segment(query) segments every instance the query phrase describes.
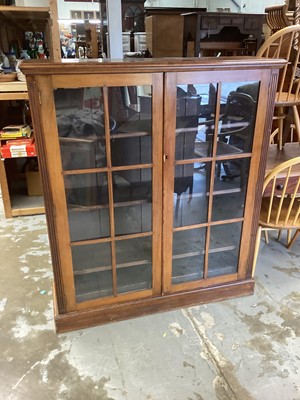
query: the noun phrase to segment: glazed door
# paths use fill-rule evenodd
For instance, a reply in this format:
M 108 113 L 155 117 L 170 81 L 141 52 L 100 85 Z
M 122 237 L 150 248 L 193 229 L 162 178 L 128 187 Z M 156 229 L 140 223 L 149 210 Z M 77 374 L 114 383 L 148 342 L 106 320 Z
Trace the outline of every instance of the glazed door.
M 167 293 L 214 285 L 245 278 L 249 247 L 255 188 L 255 182 L 259 161 L 264 121 L 257 123 L 257 109 L 265 107 L 262 93 L 268 89 L 261 84 L 262 71 L 251 71 L 251 78 L 248 71 L 212 72 L 167 74 L 165 85 L 165 99 L 164 184 L 164 196 L 163 261 L 164 265 L 163 292 Z
M 62 81 L 63 77 L 54 77 L 54 104 L 57 129 L 58 150 L 61 157 L 61 165 L 57 164 L 53 169 L 52 179 L 65 196 L 59 213 L 66 226 L 65 230 L 61 228 L 57 240 L 62 249 L 65 245 L 68 251 L 61 255 L 64 290 L 68 293 L 68 310 L 79 309 L 150 296 L 161 293 L 161 271 L 162 167 L 162 93 L 163 83 L 161 74 L 142 74 L 135 76 L 125 75 L 113 75 L 84 78 L 85 87 L 81 86 L 77 79 L 68 84 Z M 47 153 L 50 158 L 53 149 Z M 89 87 L 85 86 L 89 79 Z

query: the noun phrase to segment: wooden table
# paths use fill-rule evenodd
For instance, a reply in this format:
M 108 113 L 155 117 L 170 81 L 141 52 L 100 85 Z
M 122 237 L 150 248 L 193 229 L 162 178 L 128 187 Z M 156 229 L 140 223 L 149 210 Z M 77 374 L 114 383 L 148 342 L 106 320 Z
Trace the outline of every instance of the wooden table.
M 284 162 L 290 159 L 300 156 L 300 146 L 298 142 L 294 142 L 292 143 L 286 143 L 282 150 L 278 150 L 276 144 L 269 146 L 267 161 L 265 176 L 267 176 L 275 167 Z M 287 189 L 289 193 L 292 193 L 295 188 L 294 182 L 296 183 L 300 174 L 300 164 L 293 169 L 293 176 L 291 177 L 288 189 Z M 264 196 L 266 197 L 271 195 L 271 187 L 272 185 L 270 181 L 270 185 L 265 189 Z M 280 174 L 276 182 L 276 188 L 278 185 L 278 194 L 280 194 L 280 184 L 281 186 Z M 283 176 L 282 181 L 284 182 L 285 178 Z
M 282 150 L 278 150 L 276 144 L 272 145 L 269 146 L 267 161 L 266 170 L 266 175 L 278 165 L 292 158 L 299 157 L 300 155 L 300 146 L 298 142 L 294 142 L 292 143 L 286 143 L 283 148 Z M 300 173 L 300 165 L 299 167 L 299 175 Z

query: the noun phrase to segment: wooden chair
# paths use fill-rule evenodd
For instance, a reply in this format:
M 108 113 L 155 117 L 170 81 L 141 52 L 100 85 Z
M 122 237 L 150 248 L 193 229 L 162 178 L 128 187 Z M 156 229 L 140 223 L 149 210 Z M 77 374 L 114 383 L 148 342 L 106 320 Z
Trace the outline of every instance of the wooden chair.
M 288 5 L 286 4 L 282 4 L 280 5 L 275 5 L 268 7 L 265 8 L 266 18 L 266 22 L 270 30 L 271 35 L 280 30 L 290 25 L 292 25 L 291 24 L 287 17 Z
M 281 164 L 276 167 L 266 176 L 263 187 L 263 194 L 259 222 L 259 226 L 256 239 L 253 267 L 253 275 L 255 270 L 262 230 L 280 230 L 284 229 L 291 230 L 296 229 L 292 239 L 289 239 L 287 247 L 290 248 L 300 231 L 300 175 L 295 170 L 299 168 L 300 162 L 300 157 L 296 157 Z M 269 192 L 268 197 L 263 196 Z
M 288 62 L 284 68 L 280 72 L 275 100 L 275 112 L 274 119 L 278 121 L 278 128 L 272 135 L 278 134 L 278 142 L 277 140 L 278 149 L 282 150 L 285 140 L 284 136 L 290 128 L 292 123 L 295 125 L 295 132 L 300 143 L 300 120 L 297 108 L 300 104 L 300 86 L 299 71 L 298 67 L 300 54 L 300 46 L 298 46 L 298 37 L 300 37 L 300 25 L 293 25 L 284 28 L 278 31 L 268 38 L 257 52 L 257 57 L 278 58 L 285 58 Z

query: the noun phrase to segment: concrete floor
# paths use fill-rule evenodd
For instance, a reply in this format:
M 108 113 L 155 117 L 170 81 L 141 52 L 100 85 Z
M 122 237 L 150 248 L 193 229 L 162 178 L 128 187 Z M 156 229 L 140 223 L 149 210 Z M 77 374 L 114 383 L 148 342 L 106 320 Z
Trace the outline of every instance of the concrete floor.
M 148 316 L 69 333 L 57 335 L 54 330 L 52 300 L 52 275 L 47 233 L 44 216 L 25 217 L 7 220 L 0 209 L 1 266 L 0 283 L 0 357 L 1 361 L 0 378 L 0 398 L 14 400 L 58 399 L 87 400 L 251 400 L 300 400 L 300 304 L 299 282 L 300 278 L 300 241 L 289 251 L 273 237 L 269 246 L 262 242 L 256 273 L 256 288 L 253 296 Z

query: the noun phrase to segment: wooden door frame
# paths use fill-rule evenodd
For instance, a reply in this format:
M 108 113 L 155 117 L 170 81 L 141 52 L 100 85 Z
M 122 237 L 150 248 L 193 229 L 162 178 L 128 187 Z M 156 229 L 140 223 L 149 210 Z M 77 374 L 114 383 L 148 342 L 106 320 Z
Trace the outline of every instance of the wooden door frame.
M 271 70 L 253 69 L 249 77 L 249 71 L 237 70 L 233 79 L 231 71 L 218 72 L 214 71 L 196 73 L 198 72 L 167 73 L 165 80 L 165 89 L 164 138 L 164 178 L 163 237 L 163 293 L 167 294 L 189 290 L 195 290 L 202 287 L 214 286 L 222 283 L 240 280 L 251 277 L 252 256 L 258 222 L 261 193 L 260 185 L 262 185 L 261 172 L 264 168 L 265 159 L 260 159 L 265 152 L 269 135 L 266 128 L 272 115 L 272 109 L 267 104 L 274 94 L 278 73 Z M 256 116 L 253 138 L 252 152 L 248 154 L 251 159 L 248 181 L 248 188 L 245 199 L 244 217 L 240 218 L 242 225 L 237 273 L 210 278 L 206 277 L 200 280 L 173 285 L 172 280 L 172 232 L 174 232 L 173 223 L 173 200 L 174 178 L 175 148 L 174 134 L 176 126 L 176 117 L 174 113 L 176 109 L 176 85 L 181 84 L 215 83 L 220 84 L 224 82 L 241 83 L 260 81 L 258 96 L 257 109 L 263 109 L 267 111 L 266 119 L 262 112 L 257 111 L 258 119 Z M 195 229 L 201 225 L 209 227 L 217 224 L 211 223 L 210 216 L 207 224 L 196 224 Z M 212 182 L 214 170 L 212 165 L 210 182 Z M 209 157 L 213 162 L 217 154 L 213 154 L 213 158 Z M 253 204 L 257 205 L 253 209 Z M 248 242 L 248 245 L 243 244 Z
M 45 196 L 45 205 L 51 249 L 54 276 L 55 294 L 59 314 L 96 307 L 105 306 L 121 302 L 156 296 L 161 294 L 161 244 L 162 196 L 162 179 L 163 111 L 161 105 L 163 101 L 163 74 L 158 72 L 154 74 L 150 73 L 133 74 L 109 74 L 84 76 L 75 74 L 69 75 L 67 81 L 64 75 L 42 75 L 35 77 L 27 77 L 31 105 L 36 111 L 33 115 L 33 123 L 35 131 L 37 146 L 39 154 L 44 154 L 41 158 L 42 169 L 42 179 Z M 60 157 L 60 151 L 53 90 L 60 88 L 66 89 L 92 87 L 133 86 L 151 85 L 153 93 L 152 134 L 152 214 L 153 218 L 152 235 L 152 289 L 122 294 L 115 297 L 91 300 L 76 304 L 74 280 L 68 223 L 68 216 L 66 198 L 61 194 L 65 192 L 62 164 Z M 41 115 L 47 115 L 47 118 L 41 118 Z

